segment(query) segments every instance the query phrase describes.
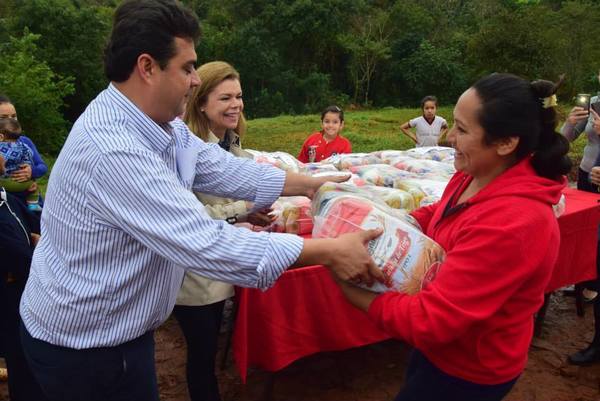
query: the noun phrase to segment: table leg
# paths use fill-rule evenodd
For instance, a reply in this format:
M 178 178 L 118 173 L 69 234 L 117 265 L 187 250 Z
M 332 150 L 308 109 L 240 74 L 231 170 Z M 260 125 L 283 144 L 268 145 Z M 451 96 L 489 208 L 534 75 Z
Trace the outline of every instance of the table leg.
M 539 337 L 541 334 L 542 327 L 546 314 L 549 303 L 550 298 L 552 293 L 548 293 L 544 295 L 544 302 L 542 306 L 537 313 L 535 318 L 534 327 L 534 336 Z

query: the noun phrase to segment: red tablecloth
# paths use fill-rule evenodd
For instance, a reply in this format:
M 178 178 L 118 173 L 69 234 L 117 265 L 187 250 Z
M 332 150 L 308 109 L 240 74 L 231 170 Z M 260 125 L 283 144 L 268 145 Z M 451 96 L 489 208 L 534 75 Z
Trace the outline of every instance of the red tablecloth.
M 254 366 L 269 371 L 276 371 L 282 369 L 299 358 L 319 352 L 348 349 L 384 340 L 391 337 L 374 326 L 364 313 L 353 307 L 347 302 L 325 268 L 320 265 L 286 271 L 271 289 L 265 292 L 253 289 L 237 288 L 236 294 L 239 307 L 235 327 L 233 343 L 235 361 L 244 383 L 248 366 Z M 600 218 L 599 195 L 566 188 L 566 213 L 558 219 L 561 232 L 561 244 L 558 261 L 548 291 L 570 284 L 590 279 L 595 277 L 595 264 L 597 229 Z
M 561 236 L 561 241 L 558 260 L 553 272 L 551 280 L 547 288 L 547 293 L 564 286 L 596 278 L 596 262 L 598 227 L 600 220 L 600 195 L 568 188 L 563 191 L 566 198 L 566 211 L 558 220 Z

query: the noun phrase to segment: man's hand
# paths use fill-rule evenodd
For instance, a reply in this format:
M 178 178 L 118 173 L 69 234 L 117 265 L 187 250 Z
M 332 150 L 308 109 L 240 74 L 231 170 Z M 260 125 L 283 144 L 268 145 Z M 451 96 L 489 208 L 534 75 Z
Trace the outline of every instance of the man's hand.
M 368 242 L 378 237 L 382 232 L 381 228 L 376 230 L 369 230 L 346 234 L 334 239 L 330 260 L 325 264 L 332 272 L 336 276 L 342 280 L 351 282 L 357 284 L 365 284 L 370 287 L 376 280 L 381 282 L 385 279 L 382 271 L 376 266 L 371 256 L 367 251 L 367 246 Z
M 333 275 L 339 279 L 357 284 L 365 284 L 369 286 L 373 284 L 375 280 L 383 282 L 385 277 L 382 272 L 375 264 L 367 249 L 367 243 L 382 234 L 382 229 L 376 229 L 344 234 L 337 238 L 313 239 L 306 239 L 301 253 L 296 261 L 291 267 L 297 267 L 321 264 L 329 268 Z
M 19 169 L 12 173 L 11 177 L 14 181 L 19 182 L 24 182 L 30 180 L 32 177 L 32 169 L 30 165 L 26 164 L 21 164 Z
M 311 177 L 313 180 L 312 186 L 307 190 L 306 196 L 312 199 L 317 191 L 325 182 L 329 182 L 340 183 L 348 181 L 352 175 L 348 174 L 346 175 L 328 175 L 317 177 Z
M 291 172 L 287 172 L 283 190 L 281 196 L 306 196 L 312 199 L 314 195 L 321 185 L 326 182 L 333 182 L 338 183 L 347 181 L 351 176 L 351 174 L 339 176 L 341 175 L 333 176 L 311 177 Z

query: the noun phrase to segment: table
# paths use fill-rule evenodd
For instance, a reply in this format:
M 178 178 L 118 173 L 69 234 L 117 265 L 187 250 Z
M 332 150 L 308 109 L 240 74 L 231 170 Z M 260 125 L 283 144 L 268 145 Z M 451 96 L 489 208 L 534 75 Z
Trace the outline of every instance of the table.
M 248 367 L 253 366 L 272 372 L 282 369 L 299 358 L 320 352 L 349 349 L 389 339 L 389 335 L 377 328 L 366 315 L 348 303 L 326 269 L 320 265 L 286 271 L 272 288 L 264 292 L 254 289 L 236 288 L 238 308 L 233 341 L 234 359 L 244 383 Z M 552 291 L 563 286 L 595 278 L 595 269 L 597 228 L 600 221 L 600 195 L 565 188 L 566 211 L 558 220 L 561 232 L 561 243 L 558 260 L 547 290 Z

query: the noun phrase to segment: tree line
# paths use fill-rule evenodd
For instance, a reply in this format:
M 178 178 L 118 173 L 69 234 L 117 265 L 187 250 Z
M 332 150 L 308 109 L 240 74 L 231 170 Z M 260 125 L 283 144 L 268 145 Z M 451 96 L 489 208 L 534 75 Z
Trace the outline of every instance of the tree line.
M 435 94 L 442 103 L 451 103 L 473 80 L 492 72 L 511 72 L 531 79 L 542 78 L 556 80 L 561 73 L 566 73 L 567 80 L 558 97 L 568 102 L 576 92 L 594 93 L 598 88 L 600 9 L 599 1 L 453 0 L 233 0 L 225 2 L 209 0 L 183 0 L 200 18 L 203 34 L 197 46 L 199 64 L 216 59 L 231 62 L 241 73 L 246 111 L 250 118 L 315 112 L 329 104 L 360 107 L 415 106 L 424 95 Z M 119 1 L 111 0 L 3 0 L 0 5 L 0 91 L 13 99 L 26 132 L 45 153 L 57 153 L 71 124 L 95 95 L 107 85 L 103 72 L 102 51 L 110 31 L 112 14 Z

